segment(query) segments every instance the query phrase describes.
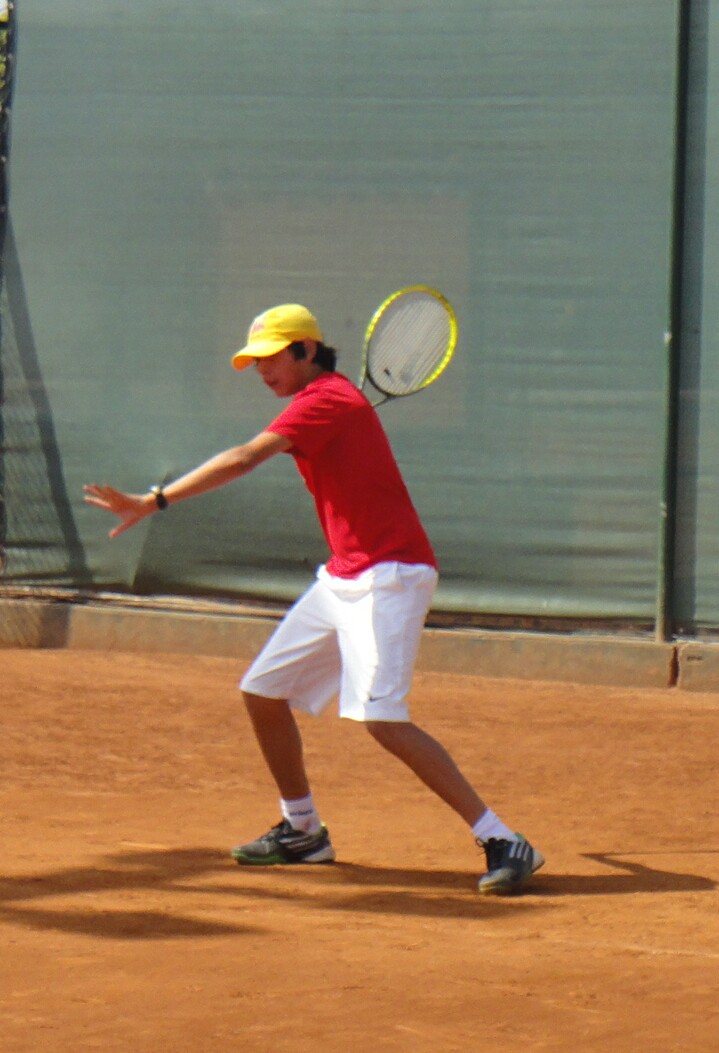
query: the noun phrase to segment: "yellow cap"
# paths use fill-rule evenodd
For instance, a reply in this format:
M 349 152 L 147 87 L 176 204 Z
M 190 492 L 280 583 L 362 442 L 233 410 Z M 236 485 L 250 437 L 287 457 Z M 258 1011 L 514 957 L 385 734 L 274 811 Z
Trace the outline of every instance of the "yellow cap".
M 298 304 L 284 304 L 269 309 L 255 318 L 248 331 L 247 345 L 233 354 L 232 363 L 235 369 L 241 370 L 250 365 L 253 359 L 267 357 L 276 354 L 293 342 L 308 339 L 322 342 L 323 338 L 317 320 L 306 308 Z

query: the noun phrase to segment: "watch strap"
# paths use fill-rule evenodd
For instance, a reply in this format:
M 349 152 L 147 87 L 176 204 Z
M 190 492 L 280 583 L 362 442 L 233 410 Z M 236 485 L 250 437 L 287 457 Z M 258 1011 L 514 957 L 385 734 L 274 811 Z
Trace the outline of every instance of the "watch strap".
M 167 508 L 169 503 L 164 494 L 163 487 L 160 485 L 155 485 L 150 488 L 150 492 L 154 495 L 157 506 L 159 510 L 163 510 Z

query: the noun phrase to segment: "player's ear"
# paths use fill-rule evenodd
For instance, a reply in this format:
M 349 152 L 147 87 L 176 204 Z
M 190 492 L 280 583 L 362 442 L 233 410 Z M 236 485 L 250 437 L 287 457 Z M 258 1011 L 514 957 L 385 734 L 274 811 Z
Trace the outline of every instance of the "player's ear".
M 288 349 L 295 361 L 305 360 L 308 356 L 307 346 L 307 341 L 303 340 L 297 340 L 292 342 L 288 345 Z
M 314 363 L 317 352 L 317 341 L 313 339 L 308 338 L 303 341 L 305 349 L 305 356 L 310 363 Z

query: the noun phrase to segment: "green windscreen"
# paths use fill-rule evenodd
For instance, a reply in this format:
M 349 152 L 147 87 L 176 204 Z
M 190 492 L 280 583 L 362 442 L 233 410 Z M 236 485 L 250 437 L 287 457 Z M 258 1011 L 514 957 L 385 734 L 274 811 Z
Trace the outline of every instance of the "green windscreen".
M 362 3 L 221 0 L 123 5 L 77 0 L 23 0 L 17 6 L 9 233 L 6 238 L 2 308 L 2 476 L 9 583 L 170 594 L 293 598 L 327 555 L 310 500 L 288 456 L 277 458 L 228 488 L 178 506 L 110 543 L 107 517 L 82 503 L 82 483 L 103 482 L 140 492 L 259 432 L 283 406 L 250 371 L 237 375 L 229 364 L 254 315 L 277 302 L 303 302 L 318 316 L 343 372 L 358 379 L 364 329 L 378 303 L 403 284 L 432 284 L 453 303 L 459 322 L 459 347 L 445 375 L 426 391 L 379 410 L 441 564 L 437 608 L 461 613 L 654 621 L 659 580 L 667 413 L 667 342 L 672 296 L 679 9 L 677 2 L 561 0 L 515 4 L 408 0 Z M 712 564 L 701 600 L 709 621 L 719 617 L 715 516 L 698 500 L 699 558 Z M 716 233 L 707 228 L 707 281 L 716 276 Z

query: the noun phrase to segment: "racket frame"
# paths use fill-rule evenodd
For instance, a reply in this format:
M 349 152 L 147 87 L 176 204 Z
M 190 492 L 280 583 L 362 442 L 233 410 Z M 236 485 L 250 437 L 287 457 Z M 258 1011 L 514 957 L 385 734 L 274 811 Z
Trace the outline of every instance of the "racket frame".
M 361 390 L 367 381 L 384 397 L 372 404 L 376 407 L 391 399 L 402 398 L 415 394 L 429 386 L 443 373 L 453 356 L 458 337 L 458 325 L 455 312 L 451 304 L 443 294 L 429 285 L 417 284 L 400 288 L 385 299 L 374 312 L 365 332 L 362 359 L 361 374 L 358 386 Z M 433 371 L 420 384 L 405 392 L 397 393 L 387 393 L 373 377 L 369 369 L 369 347 L 372 336 L 386 310 L 398 299 L 406 294 L 419 292 L 431 296 L 443 307 L 447 314 L 450 331 L 448 344 L 444 355 Z

